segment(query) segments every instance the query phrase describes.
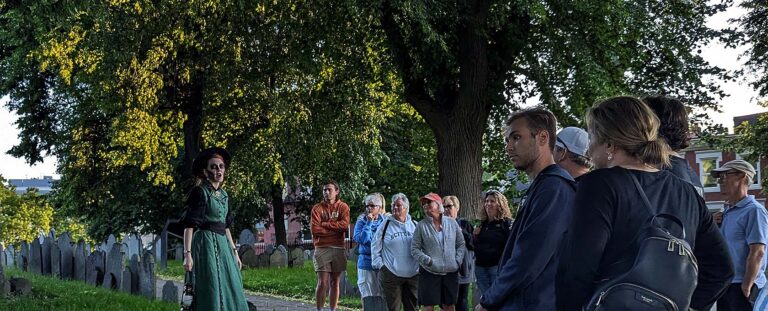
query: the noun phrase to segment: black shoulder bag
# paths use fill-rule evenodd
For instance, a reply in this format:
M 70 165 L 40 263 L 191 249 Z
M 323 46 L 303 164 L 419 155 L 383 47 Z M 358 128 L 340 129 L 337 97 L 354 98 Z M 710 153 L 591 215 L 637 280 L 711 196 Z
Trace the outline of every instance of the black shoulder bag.
M 633 265 L 628 271 L 599 285 L 584 310 L 620 310 L 637 311 L 666 310 L 671 311 L 688 310 L 691 297 L 696 287 L 698 270 L 697 262 L 689 245 L 685 240 L 685 227 L 680 219 L 672 215 L 654 212 L 646 195 L 635 176 L 627 171 L 642 199 L 642 203 L 649 211 L 651 215 L 650 221 L 641 229 L 633 240 L 628 242 L 634 245 L 628 250 L 636 252 Z M 676 237 L 660 224 L 657 218 L 666 218 L 678 224 L 682 229 L 682 238 Z

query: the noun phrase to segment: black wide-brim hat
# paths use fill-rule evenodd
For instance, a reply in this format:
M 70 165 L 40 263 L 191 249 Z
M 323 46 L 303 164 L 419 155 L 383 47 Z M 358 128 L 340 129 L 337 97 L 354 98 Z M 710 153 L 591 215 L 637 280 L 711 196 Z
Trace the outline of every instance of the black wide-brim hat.
M 218 147 L 215 147 L 202 150 L 194 160 L 192 167 L 193 174 L 197 174 L 205 169 L 207 165 L 208 160 L 215 156 L 213 155 L 218 155 L 222 157 L 227 168 L 229 167 L 231 159 L 231 155 L 226 149 Z

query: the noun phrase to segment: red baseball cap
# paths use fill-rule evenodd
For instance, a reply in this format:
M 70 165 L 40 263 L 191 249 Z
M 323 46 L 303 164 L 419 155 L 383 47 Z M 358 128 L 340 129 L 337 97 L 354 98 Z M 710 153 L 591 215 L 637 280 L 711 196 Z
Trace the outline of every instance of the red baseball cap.
M 423 204 L 424 204 L 425 199 L 427 201 L 433 201 L 437 202 L 442 205 L 442 201 L 441 197 L 438 194 L 431 192 L 425 195 L 420 198 L 420 203 Z

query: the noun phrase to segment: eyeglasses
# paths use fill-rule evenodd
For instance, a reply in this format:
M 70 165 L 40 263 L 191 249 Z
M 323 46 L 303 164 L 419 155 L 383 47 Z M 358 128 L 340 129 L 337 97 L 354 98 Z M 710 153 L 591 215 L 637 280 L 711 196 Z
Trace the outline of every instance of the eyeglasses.
M 380 205 L 369 204 L 365 206 L 368 208 L 372 208 L 371 209 L 378 207 L 380 207 Z
M 730 175 L 731 176 L 740 175 L 744 173 L 737 171 L 727 171 L 729 172 L 725 172 L 717 174 L 716 178 L 719 180 L 723 180 L 727 178 L 726 177 Z
M 448 204 L 444 205 L 444 208 L 453 208 L 454 205 L 452 204 Z

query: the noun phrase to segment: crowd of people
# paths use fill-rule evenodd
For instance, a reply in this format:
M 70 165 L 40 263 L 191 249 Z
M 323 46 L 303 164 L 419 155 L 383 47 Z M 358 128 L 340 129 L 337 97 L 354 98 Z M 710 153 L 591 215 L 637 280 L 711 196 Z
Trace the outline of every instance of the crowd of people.
M 678 152 L 689 145 L 688 117 L 683 103 L 668 97 L 637 97 L 623 96 L 600 101 L 586 112 L 586 130 L 569 126 L 557 133 L 558 123 L 552 112 L 537 107 L 512 113 L 504 125 L 505 150 L 513 167 L 526 174 L 530 182 L 513 220 L 509 200 L 498 190 L 486 190 L 481 196 L 483 207 L 477 220 L 460 219 L 461 200 L 477 200 L 429 193 L 419 198 L 424 217 L 418 222 L 411 218 L 409 198 L 401 192 L 391 197 L 388 214 L 385 197 L 379 193 L 368 194 L 363 201 L 365 210 L 356 220 L 352 237 L 358 246 L 358 284 L 365 308 L 378 298 L 390 310 L 490 310 L 708 310 L 717 303 L 717 310 L 767 310 L 754 302 L 766 284 L 766 245 L 768 238 L 768 211 L 747 192 L 755 177 L 755 167 L 743 160 L 728 161 L 710 173 L 718 182 L 729 206 L 714 218 L 705 204 L 700 179 Z M 186 223 L 190 231 L 185 236 L 185 268 L 195 271 L 198 294 L 216 296 L 199 303 L 229 306 L 225 310 L 241 310 L 242 298 L 234 293 L 243 291 L 237 271 L 240 265 L 228 229 L 225 191 L 221 200 L 219 184 L 230 155 L 210 151 L 196 173 L 202 181 L 188 202 L 193 207 Z M 328 297 L 330 310 L 336 310 L 339 296 L 339 279 L 346 266 L 345 236 L 350 225 L 350 207 L 338 197 L 341 190 L 337 182 L 329 181 L 323 185 L 323 200 L 311 209 L 311 231 L 315 248 L 313 262 L 317 276 L 316 307 L 321 311 Z M 480 294 L 480 301 L 468 302 L 471 283 Z M 203 228 L 192 235 L 191 228 Z

